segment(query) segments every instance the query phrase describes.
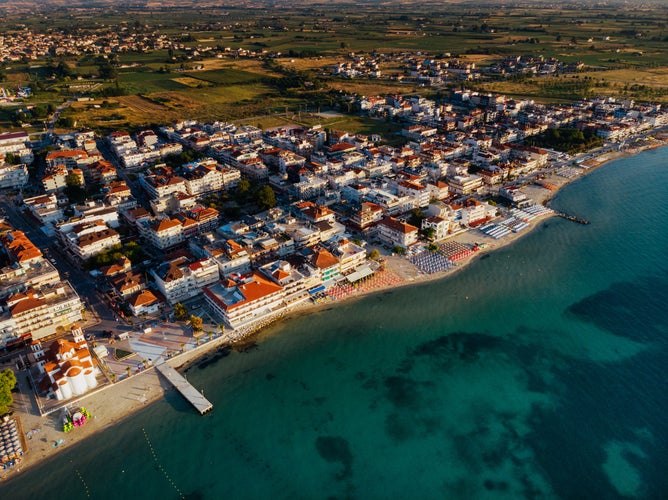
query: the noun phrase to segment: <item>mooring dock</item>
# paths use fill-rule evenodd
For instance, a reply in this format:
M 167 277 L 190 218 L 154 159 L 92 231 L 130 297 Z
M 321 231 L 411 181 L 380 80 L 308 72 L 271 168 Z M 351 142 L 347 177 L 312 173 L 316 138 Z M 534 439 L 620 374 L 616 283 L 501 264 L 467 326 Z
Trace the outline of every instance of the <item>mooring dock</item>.
M 205 398 L 203 394 L 196 389 L 175 369 L 166 363 L 161 364 L 156 366 L 157 369 L 180 393 L 203 415 L 213 409 L 213 404 Z

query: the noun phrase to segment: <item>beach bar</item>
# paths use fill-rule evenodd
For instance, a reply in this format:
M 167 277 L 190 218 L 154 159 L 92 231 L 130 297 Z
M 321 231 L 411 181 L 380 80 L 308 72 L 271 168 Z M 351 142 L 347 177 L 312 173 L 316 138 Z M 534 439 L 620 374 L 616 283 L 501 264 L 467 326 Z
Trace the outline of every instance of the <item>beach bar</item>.
M 203 415 L 213 409 L 213 404 L 206 399 L 203 394 L 198 391 L 175 369 L 166 363 L 161 364 L 156 366 L 157 369 L 180 393 Z

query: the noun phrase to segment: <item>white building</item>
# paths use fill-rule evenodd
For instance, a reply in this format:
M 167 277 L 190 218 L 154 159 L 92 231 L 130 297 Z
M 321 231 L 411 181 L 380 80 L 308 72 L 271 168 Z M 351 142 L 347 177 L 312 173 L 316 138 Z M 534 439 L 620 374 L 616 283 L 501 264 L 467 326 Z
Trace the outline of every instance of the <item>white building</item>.
M 30 288 L 23 292 L 17 292 L 8 297 L 3 305 L 0 321 L 9 320 L 14 326 L 13 335 L 19 337 L 30 335 L 35 340 L 54 334 L 58 327 L 67 327 L 82 319 L 82 313 L 83 307 L 79 297 L 72 287 L 67 281 L 54 283 L 44 284 L 40 287 Z
M 183 243 L 185 240 L 182 224 L 178 219 L 168 218 L 156 219 L 148 221 L 142 221 L 139 226 L 140 233 L 153 245 L 160 250 L 165 250 Z
M 58 400 L 65 400 L 77 396 L 81 396 L 98 385 L 97 376 L 99 369 L 88 348 L 81 328 L 74 328 L 72 332 L 73 340 L 59 339 L 53 342 L 44 350 L 40 342 L 36 342 L 31 345 L 31 353 L 43 377 L 40 383 L 40 388 L 49 397 L 54 397 Z
M 17 189 L 22 189 L 28 183 L 28 173 L 27 166 L 24 164 L 15 165 L 3 164 L 0 161 L 0 189 L 10 188 Z
M 226 324 L 234 328 L 258 320 L 284 308 L 283 298 L 284 294 L 282 286 L 265 277 L 260 272 L 254 272 L 251 276 L 235 281 L 229 279 L 224 283 L 220 283 L 204 288 L 204 295 L 207 302 L 224 320 Z
M 214 259 L 210 258 L 201 259 L 191 263 L 184 256 L 169 262 L 164 263 L 157 268 L 151 270 L 157 287 L 171 305 L 200 294 L 203 287 L 216 283 L 220 277 L 218 266 Z
M 121 244 L 120 235 L 114 230 L 106 226 L 104 222 L 98 220 L 80 223 L 71 227 L 69 231 L 64 232 L 60 229 L 63 227 L 69 227 L 64 225 L 59 227 L 57 234 L 67 251 L 79 259 L 85 260 L 104 251 L 109 248 Z
M 378 237 L 384 242 L 390 245 L 401 247 L 405 249 L 417 242 L 418 236 L 418 228 L 409 224 L 400 221 L 392 217 L 385 217 L 378 223 Z
M 426 217 L 422 222 L 422 228 L 423 230 L 431 228 L 434 232 L 433 240 L 437 241 L 445 238 L 448 234 L 450 227 L 450 222 L 448 219 L 437 216 L 432 216 L 430 217 Z

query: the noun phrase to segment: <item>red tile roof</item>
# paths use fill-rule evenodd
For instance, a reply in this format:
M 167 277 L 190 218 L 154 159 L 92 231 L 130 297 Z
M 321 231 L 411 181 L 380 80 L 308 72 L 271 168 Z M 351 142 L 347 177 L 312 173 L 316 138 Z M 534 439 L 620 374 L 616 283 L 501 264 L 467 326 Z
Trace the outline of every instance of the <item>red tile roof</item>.
M 321 269 L 326 269 L 338 265 L 339 262 L 337 258 L 327 250 L 323 248 L 317 248 L 315 252 L 311 258 L 311 262 L 316 266 Z
M 410 224 L 402 222 L 397 219 L 390 217 L 384 217 L 380 222 L 380 224 L 384 225 L 397 232 L 405 234 L 418 231 L 418 228 Z

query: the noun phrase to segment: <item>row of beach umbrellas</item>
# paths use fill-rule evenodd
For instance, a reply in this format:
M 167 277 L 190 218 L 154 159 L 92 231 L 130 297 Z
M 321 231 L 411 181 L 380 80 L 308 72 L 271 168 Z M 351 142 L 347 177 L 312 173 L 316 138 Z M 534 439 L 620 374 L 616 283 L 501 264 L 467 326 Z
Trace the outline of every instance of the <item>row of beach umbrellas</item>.
M 15 421 L 13 421 L 3 423 L 0 427 L 0 458 L 8 458 L 13 455 L 22 454 L 23 452 L 17 427 Z

